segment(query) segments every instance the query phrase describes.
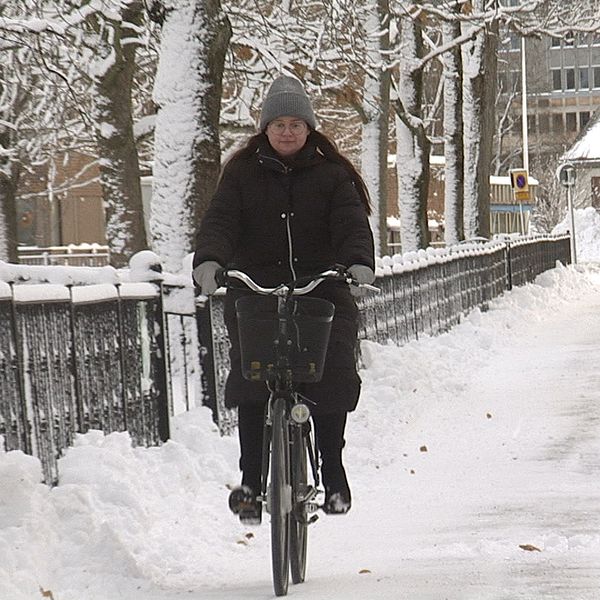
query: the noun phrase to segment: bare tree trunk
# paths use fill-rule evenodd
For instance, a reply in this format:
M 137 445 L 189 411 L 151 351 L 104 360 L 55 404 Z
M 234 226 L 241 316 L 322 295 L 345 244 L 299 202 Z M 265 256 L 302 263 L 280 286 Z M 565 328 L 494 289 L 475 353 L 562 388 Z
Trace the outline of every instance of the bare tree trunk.
M 132 103 L 131 97 L 137 45 L 134 28 L 142 26 L 143 2 L 132 2 L 123 10 L 122 21 L 105 21 L 101 29 L 106 37 L 104 41 L 106 50 L 112 58 L 104 57 L 107 68 L 94 78 L 95 90 L 94 114 L 96 139 L 99 155 L 100 176 L 107 222 L 107 237 L 111 252 L 111 259 L 115 267 L 125 266 L 132 255 L 139 251 L 147 248 L 147 242 L 144 221 L 138 157 L 133 130 Z
M 373 211 L 370 220 L 375 240 L 375 250 L 378 255 L 384 255 L 388 253 L 387 240 L 388 174 L 389 130 L 390 71 L 380 67 L 376 72 L 376 78 L 371 78 L 367 72 L 364 86 L 363 105 L 364 122 L 362 132 L 362 173 L 370 193 Z M 389 0 L 373 0 L 367 3 L 367 13 L 369 17 L 366 24 L 367 45 L 372 65 L 385 65 L 385 53 L 389 48 Z
M 465 65 L 464 91 L 465 151 L 465 234 L 467 238 L 478 237 L 490 238 L 490 178 L 493 153 L 493 140 L 495 125 L 495 104 L 497 71 L 498 21 L 494 20 L 476 35 L 474 41 L 465 46 L 463 57 Z M 474 0 L 477 9 L 482 11 L 487 7 L 495 4 L 498 0 Z
M 457 45 L 444 55 L 444 128 L 445 180 L 445 239 L 446 245 L 456 244 L 464 238 L 463 204 L 464 194 L 464 167 L 462 107 L 463 101 L 462 89 L 463 81 L 462 56 L 461 48 Z M 444 46 L 448 44 L 461 35 L 460 25 L 457 21 L 442 24 Z M 460 11 L 460 7 L 456 7 L 455 11 Z
M 230 22 L 222 12 L 219 0 L 169 0 L 163 3 L 166 9 L 162 34 L 161 54 L 154 95 L 159 108 L 156 120 L 154 178 L 151 224 L 153 249 L 160 255 L 167 269 L 177 272 L 181 267 L 181 261 L 193 248 L 195 231 L 211 200 L 220 174 L 220 139 L 219 130 L 224 62 L 231 34 Z
M 426 134 L 422 108 L 423 88 L 423 72 L 421 67 L 415 68 L 419 58 L 423 56 L 422 25 L 409 17 L 403 17 L 401 21 L 403 54 L 397 90 L 398 97 L 393 104 L 396 112 L 397 150 L 398 196 L 401 224 L 402 253 L 428 247 L 430 240 L 427 212 L 430 142 Z
M 14 263 L 18 263 L 18 253 L 16 195 L 19 176 L 18 168 L 13 164 L 5 160 L 0 161 L 0 260 Z M 0 147 L 5 148 L 4 142 L 7 137 L 5 134 L 0 134 Z

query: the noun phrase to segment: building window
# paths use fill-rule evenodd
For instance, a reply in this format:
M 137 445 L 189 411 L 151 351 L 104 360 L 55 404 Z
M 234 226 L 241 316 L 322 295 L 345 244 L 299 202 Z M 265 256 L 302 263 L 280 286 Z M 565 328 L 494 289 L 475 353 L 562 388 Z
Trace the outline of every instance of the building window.
M 576 132 L 577 130 L 577 113 L 571 112 L 567 113 L 566 114 L 566 130 L 569 132 Z
M 573 32 L 569 32 L 565 35 L 564 40 L 564 46 L 567 47 L 573 47 L 575 42 L 575 37 Z
M 544 133 L 549 133 L 550 131 L 550 124 L 549 115 L 547 114 L 540 114 L 538 118 L 539 122 L 539 132 L 543 134 Z
M 559 69 L 553 69 L 551 70 L 552 76 L 552 87 L 553 91 L 561 91 L 562 89 L 561 76 L 561 70 Z
M 551 47 L 554 48 L 560 48 L 561 44 L 560 38 L 554 37 L 552 37 L 551 40 Z
M 575 85 L 575 69 L 571 67 L 565 69 L 565 90 L 574 90 L 576 86 Z
M 580 129 L 583 129 L 586 125 L 590 119 L 591 115 L 589 111 L 583 111 L 579 113 Z
M 600 88 L 600 66 L 594 66 L 593 69 L 593 87 L 597 89 Z
M 592 44 L 595 46 L 600 46 L 600 33 L 595 33 L 594 35 L 593 33 Z
M 552 131 L 555 133 L 564 133 L 564 126 L 563 121 L 562 114 L 553 114 L 552 117 Z
M 584 89 L 589 89 L 589 71 L 587 67 L 584 67 L 579 69 L 579 89 L 586 90 Z

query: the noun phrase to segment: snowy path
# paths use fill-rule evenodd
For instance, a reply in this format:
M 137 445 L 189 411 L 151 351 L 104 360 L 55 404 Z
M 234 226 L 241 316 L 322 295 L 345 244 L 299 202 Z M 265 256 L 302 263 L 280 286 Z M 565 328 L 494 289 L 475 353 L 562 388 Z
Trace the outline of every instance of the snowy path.
M 290 588 L 289 598 L 313 600 L 553 600 L 591 600 L 599 597 L 600 583 L 600 271 L 593 269 L 560 269 L 498 300 L 486 314 L 475 313 L 451 333 L 398 348 L 366 344 L 363 399 L 349 426 L 346 458 L 356 503 L 346 517 L 322 517 L 311 530 L 307 582 Z M 86 437 L 63 461 L 64 484 L 51 492 L 26 481 L 30 462 L 15 458 L 8 468 L 0 453 L 0 476 L 7 473 L 24 487 L 13 500 L 0 497 L 0 554 L 13 556 L 5 575 L 0 565 L 0 600 L 35 600 L 38 585 L 53 590 L 55 600 L 250 600 L 271 598 L 268 525 L 246 530 L 225 512 L 226 482 L 235 482 L 235 440 L 221 440 L 209 432 L 203 414 L 181 418 L 175 442 L 155 450 L 125 449 L 126 439 Z M 15 583 L 3 596 L 6 575 Z M 21 519 L 20 529 L 9 525 Z

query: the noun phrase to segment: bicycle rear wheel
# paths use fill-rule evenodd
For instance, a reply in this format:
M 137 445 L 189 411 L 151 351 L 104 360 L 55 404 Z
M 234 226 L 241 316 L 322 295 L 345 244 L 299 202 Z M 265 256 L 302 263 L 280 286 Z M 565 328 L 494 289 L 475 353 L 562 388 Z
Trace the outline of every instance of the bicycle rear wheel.
M 272 412 L 272 433 L 270 471 L 271 472 L 270 491 L 271 535 L 272 569 L 274 589 L 276 596 L 282 596 L 287 593 L 289 578 L 289 537 L 290 517 L 292 501 L 291 494 L 289 458 L 289 438 L 288 425 L 285 414 L 285 398 L 278 398 L 273 401 Z
M 307 448 L 306 439 L 302 426 L 293 426 L 292 431 L 292 488 L 294 496 L 294 503 L 290 525 L 290 562 L 292 582 L 296 584 L 304 582 L 306 570 L 308 523 L 305 503 L 298 500 L 298 496 L 305 493 L 307 485 Z

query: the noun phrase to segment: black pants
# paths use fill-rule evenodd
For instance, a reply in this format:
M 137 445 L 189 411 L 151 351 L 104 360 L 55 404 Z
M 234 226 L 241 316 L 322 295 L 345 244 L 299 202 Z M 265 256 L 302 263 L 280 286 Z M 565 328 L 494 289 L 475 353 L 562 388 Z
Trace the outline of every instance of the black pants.
M 349 499 L 350 492 L 342 460 L 342 453 L 345 443 L 344 434 L 347 417 L 346 411 L 312 416 L 321 462 L 321 473 L 327 499 L 333 493 L 340 492 Z M 242 473 L 242 484 L 248 486 L 258 493 L 260 489 L 260 483 L 264 418 L 264 407 L 258 404 L 240 406 L 238 416 L 238 427 L 241 453 L 240 466 Z

